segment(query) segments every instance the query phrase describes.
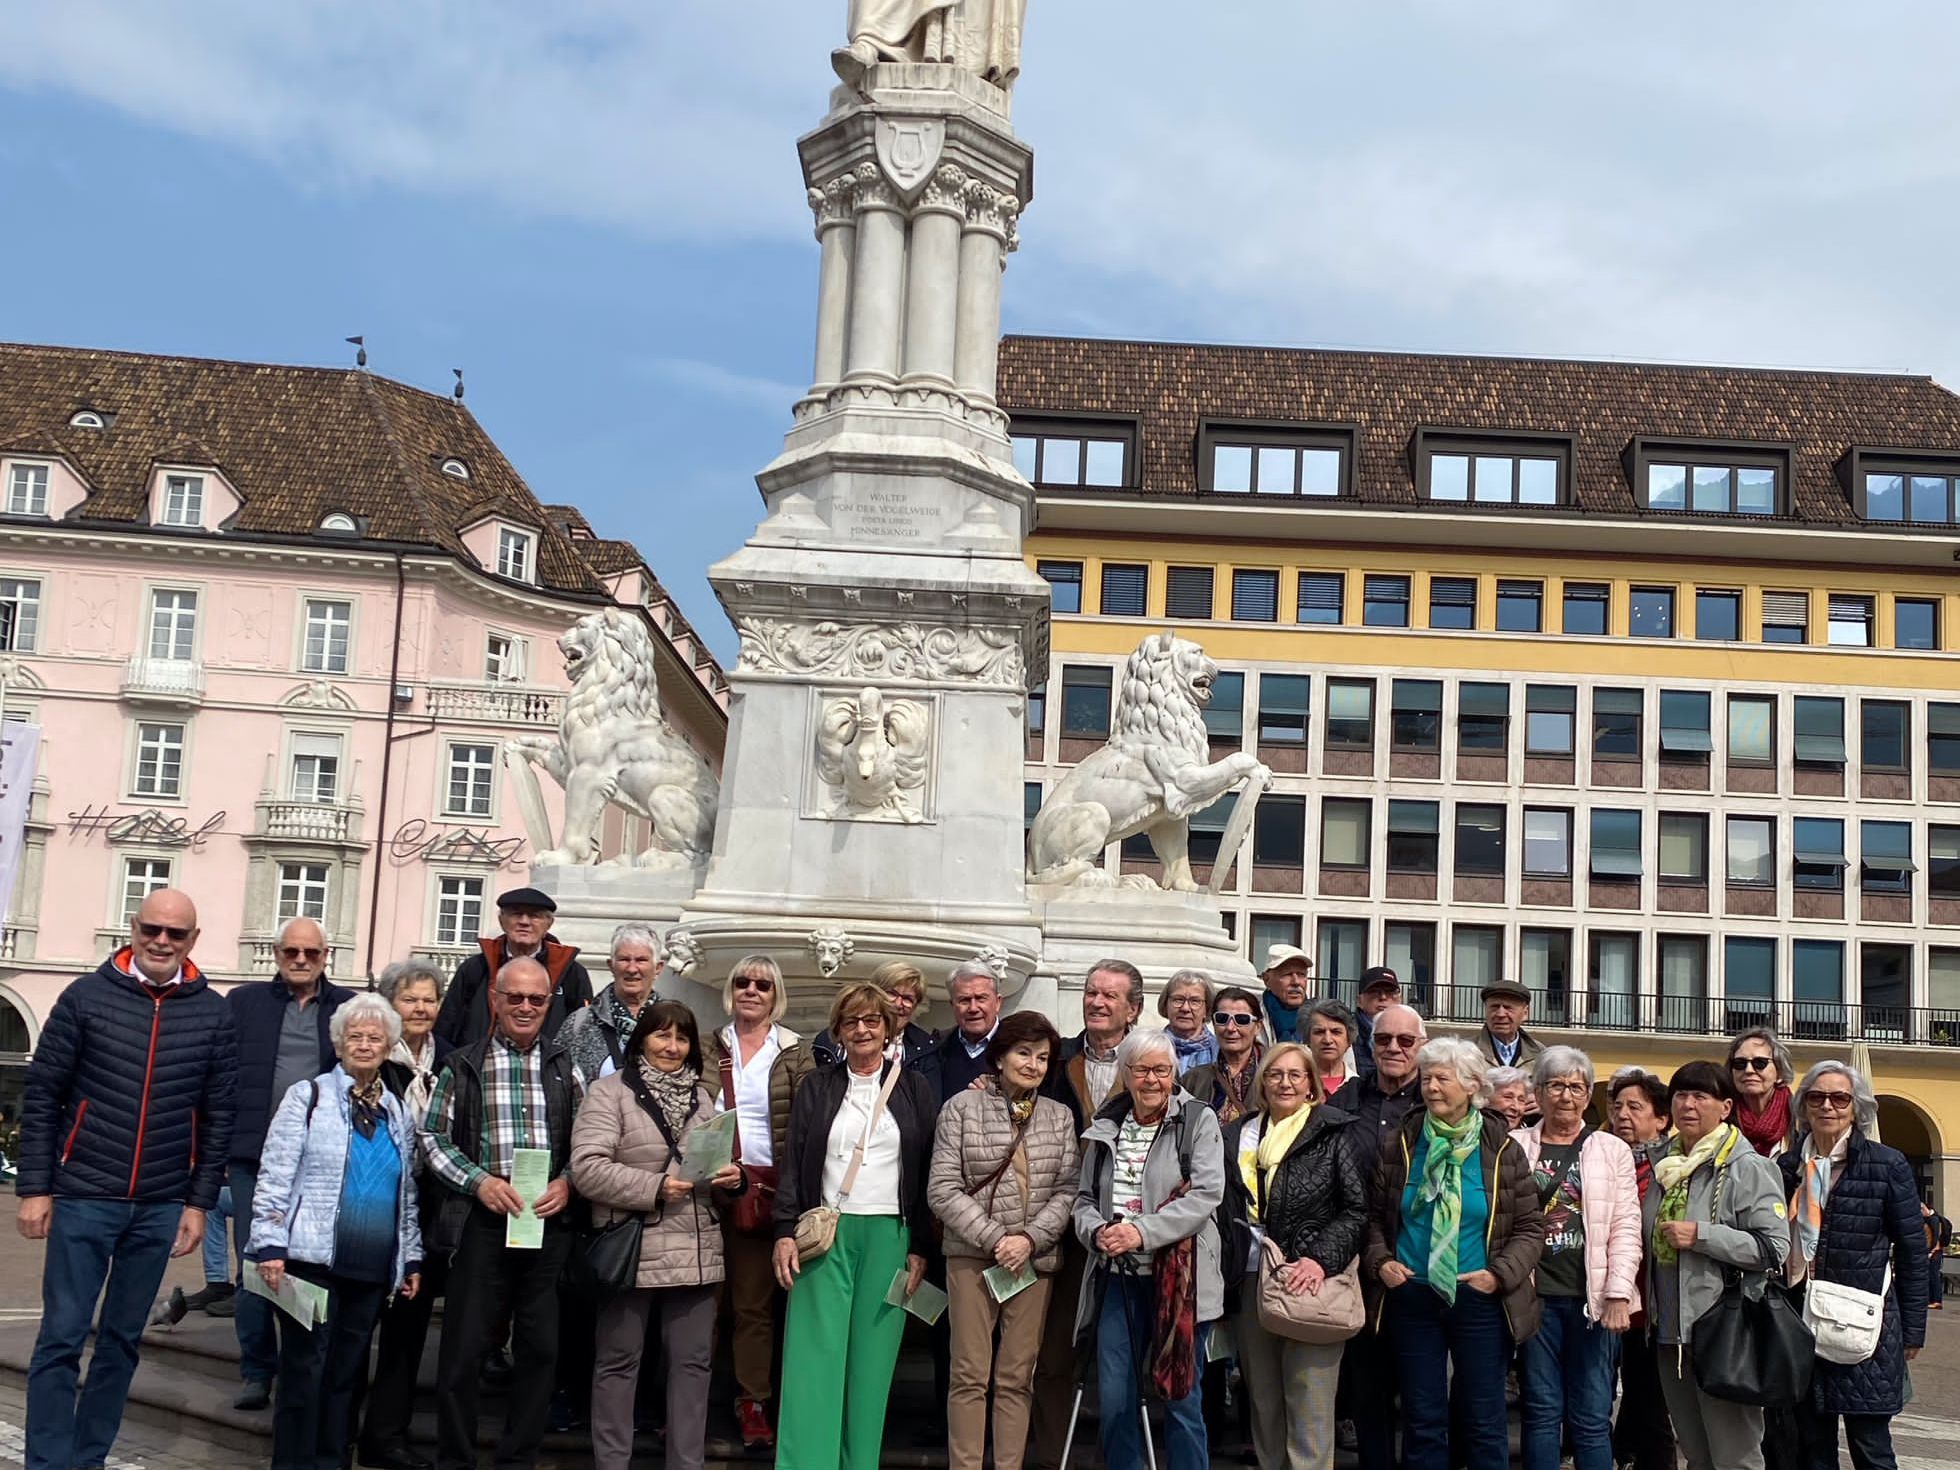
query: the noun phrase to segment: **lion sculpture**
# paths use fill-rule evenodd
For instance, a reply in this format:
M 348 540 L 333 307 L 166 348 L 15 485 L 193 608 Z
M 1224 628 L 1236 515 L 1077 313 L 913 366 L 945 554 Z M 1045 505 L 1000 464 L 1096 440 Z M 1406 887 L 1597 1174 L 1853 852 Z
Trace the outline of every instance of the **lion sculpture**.
M 607 805 L 614 804 L 651 822 L 652 834 L 647 850 L 612 861 L 644 868 L 682 868 L 704 863 L 711 847 L 719 784 L 707 764 L 663 718 L 658 694 L 654 645 L 642 621 L 624 608 L 608 607 L 581 619 L 557 641 L 572 683 L 557 736 L 529 736 L 510 742 L 511 748 L 549 773 L 565 789 L 565 814 L 559 847 L 536 855 L 537 865 L 577 865 L 597 862 L 601 824 Z
M 1030 882 L 1052 885 L 1110 885 L 1115 881 L 1100 865 L 1105 845 L 1144 832 L 1165 869 L 1164 886 L 1181 891 L 1198 891 L 1188 856 L 1190 815 L 1206 808 L 1244 781 L 1266 785 L 1271 772 L 1252 755 L 1239 751 L 1212 763 L 1202 711 L 1211 699 L 1218 668 L 1199 646 L 1167 632 L 1149 635 L 1130 656 L 1115 697 L 1109 743 L 1075 766 L 1049 795 L 1034 820 L 1031 835 Z

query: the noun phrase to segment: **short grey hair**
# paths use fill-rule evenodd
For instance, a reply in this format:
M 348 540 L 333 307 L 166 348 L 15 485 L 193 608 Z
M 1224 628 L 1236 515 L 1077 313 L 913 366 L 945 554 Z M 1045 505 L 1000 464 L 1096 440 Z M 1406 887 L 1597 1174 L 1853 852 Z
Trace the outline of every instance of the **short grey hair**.
M 284 945 L 290 930 L 296 925 L 304 923 L 313 925 L 321 931 L 323 948 L 328 952 L 322 959 L 331 959 L 331 944 L 327 937 L 325 927 L 321 921 L 306 915 L 297 915 L 284 921 L 275 932 L 273 943 L 275 951 Z
M 1161 1054 L 1175 1064 L 1176 1054 L 1174 1042 L 1167 1031 L 1156 1028 L 1134 1029 L 1120 1042 L 1116 1050 L 1116 1064 L 1120 1073 L 1127 1074 L 1131 1067 L 1149 1055 Z
M 1864 1074 L 1843 1061 L 1825 1060 L 1814 1065 L 1807 1071 L 1795 1092 L 1794 1104 L 1799 1117 L 1803 1116 L 1808 1094 L 1823 1076 L 1834 1074 L 1843 1076 L 1850 1085 L 1853 1095 L 1853 1121 L 1859 1132 L 1867 1137 L 1875 1136 L 1878 1123 L 1878 1106 L 1873 1087 Z
M 376 991 L 381 998 L 392 1005 L 401 989 L 406 985 L 425 980 L 434 984 L 438 1001 L 446 990 L 445 978 L 439 968 L 427 960 L 412 958 L 408 960 L 394 962 L 385 967 L 376 982 Z
M 1733 1076 L 1733 1063 L 1743 1043 L 1753 1040 L 1763 1042 L 1769 1047 L 1780 1084 L 1789 1085 L 1795 1080 L 1794 1063 L 1788 1050 L 1770 1027 L 1758 1026 L 1740 1032 L 1732 1040 L 1724 1061 Z
M 1428 1040 L 1419 1051 L 1416 1060 L 1419 1077 L 1436 1068 L 1448 1068 L 1453 1071 L 1459 1083 L 1470 1095 L 1471 1106 L 1480 1110 L 1490 1098 L 1489 1076 L 1491 1064 L 1474 1044 L 1462 1037 L 1444 1036 Z
M 951 969 L 946 982 L 947 992 L 950 999 L 955 987 L 967 981 L 985 979 L 996 995 L 1000 995 L 1000 977 L 990 965 L 978 958 L 971 958 L 960 962 Z
M 642 922 L 630 921 L 618 926 L 612 934 L 608 950 L 608 956 L 615 955 L 622 944 L 637 944 L 647 949 L 657 968 L 664 963 L 662 945 L 650 926 Z
M 1205 971 L 1194 969 L 1180 969 L 1172 975 L 1161 990 L 1157 999 L 1157 1009 L 1159 1014 L 1168 1018 L 1168 1004 L 1174 992 L 1195 986 L 1201 989 L 1204 997 L 1203 1003 L 1207 1012 L 1212 1008 L 1217 988 L 1210 975 Z
M 1426 1020 L 1415 1008 L 1405 1003 L 1399 1002 L 1383 1007 L 1375 1016 L 1374 1025 L 1378 1028 L 1384 1020 L 1393 1015 L 1404 1013 L 1414 1020 L 1416 1032 L 1419 1037 L 1427 1038 Z
M 1500 1089 L 1513 1085 L 1523 1085 L 1528 1091 L 1533 1090 L 1532 1076 L 1524 1068 L 1512 1066 L 1491 1066 L 1485 1074 L 1485 1083 L 1491 1095 Z
M 382 1025 L 390 1049 L 400 1040 L 402 1029 L 400 1016 L 393 1006 L 376 994 L 360 993 L 342 1004 L 334 1013 L 329 1023 L 330 1039 L 337 1053 L 341 1050 L 347 1029 L 353 1025 L 365 1022 L 377 1022 Z
M 1307 1009 L 1302 1028 L 1303 1033 L 1310 1028 L 1311 1018 L 1318 1016 L 1331 1020 L 1344 1027 L 1351 1044 L 1358 1034 L 1358 1025 L 1353 1011 L 1338 999 L 1322 998 L 1313 1001 Z
M 1532 1070 L 1532 1083 L 1534 1090 L 1541 1090 L 1552 1079 L 1578 1073 L 1582 1075 L 1589 1091 L 1596 1086 L 1595 1069 L 1588 1055 L 1580 1049 L 1564 1045 L 1553 1045 L 1546 1048 L 1536 1060 Z

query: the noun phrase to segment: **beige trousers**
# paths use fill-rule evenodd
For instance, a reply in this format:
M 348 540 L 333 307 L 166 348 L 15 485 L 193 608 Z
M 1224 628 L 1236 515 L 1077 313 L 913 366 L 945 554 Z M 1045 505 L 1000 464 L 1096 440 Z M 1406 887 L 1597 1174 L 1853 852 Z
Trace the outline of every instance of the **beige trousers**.
M 1258 1323 L 1255 1285 L 1249 1280 L 1244 1291 L 1247 1300 L 1233 1324 L 1240 1368 L 1248 1397 L 1255 1450 L 1261 1467 L 1284 1467 L 1288 1470 L 1332 1470 L 1335 1443 L 1335 1398 L 1341 1360 L 1346 1343 L 1309 1344 L 1275 1336 Z
M 990 1262 L 970 1257 L 947 1257 L 946 1268 L 951 1354 L 948 1407 L 949 1470 L 982 1470 L 986 1437 L 986 1407 L 990 1377 L 994 1388 L 994 1465 L 997 1470 L 1022 1470 L 1028 1436 L 1034 1371 L 1041 1344 L 1053 1278 L 1044 1276 L 1005 1303 L 997 1303 L 982 1278 Z M 998 1353 L 994 1351 L 994 1331 L 998 1322 L 1000 1337 Z

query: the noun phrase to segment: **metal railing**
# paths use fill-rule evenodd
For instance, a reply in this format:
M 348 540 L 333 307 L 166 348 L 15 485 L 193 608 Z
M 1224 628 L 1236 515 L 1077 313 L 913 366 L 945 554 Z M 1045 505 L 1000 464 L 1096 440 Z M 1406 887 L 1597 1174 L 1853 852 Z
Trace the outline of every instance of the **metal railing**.
M 428 688 L 428 712 L 432 717 L 462 722 L 512 724 L 533 727 L 556 727 L 562 716 L 564 695 L 560 692 L 515 685 L 513 684 L 431 684 Z

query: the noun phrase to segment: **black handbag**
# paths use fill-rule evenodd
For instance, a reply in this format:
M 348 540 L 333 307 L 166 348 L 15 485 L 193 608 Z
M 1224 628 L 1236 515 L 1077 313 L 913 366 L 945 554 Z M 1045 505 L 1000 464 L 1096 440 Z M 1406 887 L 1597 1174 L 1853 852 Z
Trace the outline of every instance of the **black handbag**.
M 1768 1275 L 1762 1276 L 1760 1296 L 1745 1291 L 1743 1273 L 1731 1267 L 1725 1269 L 1723 1295 L 1692 1325 L 1690 1345 L 1695 1386 L 1713 1397 L 1768 1409 L 1792 1408 L 1808 1397 L 1815 1360 L 1815 1341 L 1790 1290 Z
M 626 1291 L 636 1287 L 643 1235 L 643 1219 L 635 1213 L 592 1233 L 582 1242 L 580 1284 L 602 1291 Z

